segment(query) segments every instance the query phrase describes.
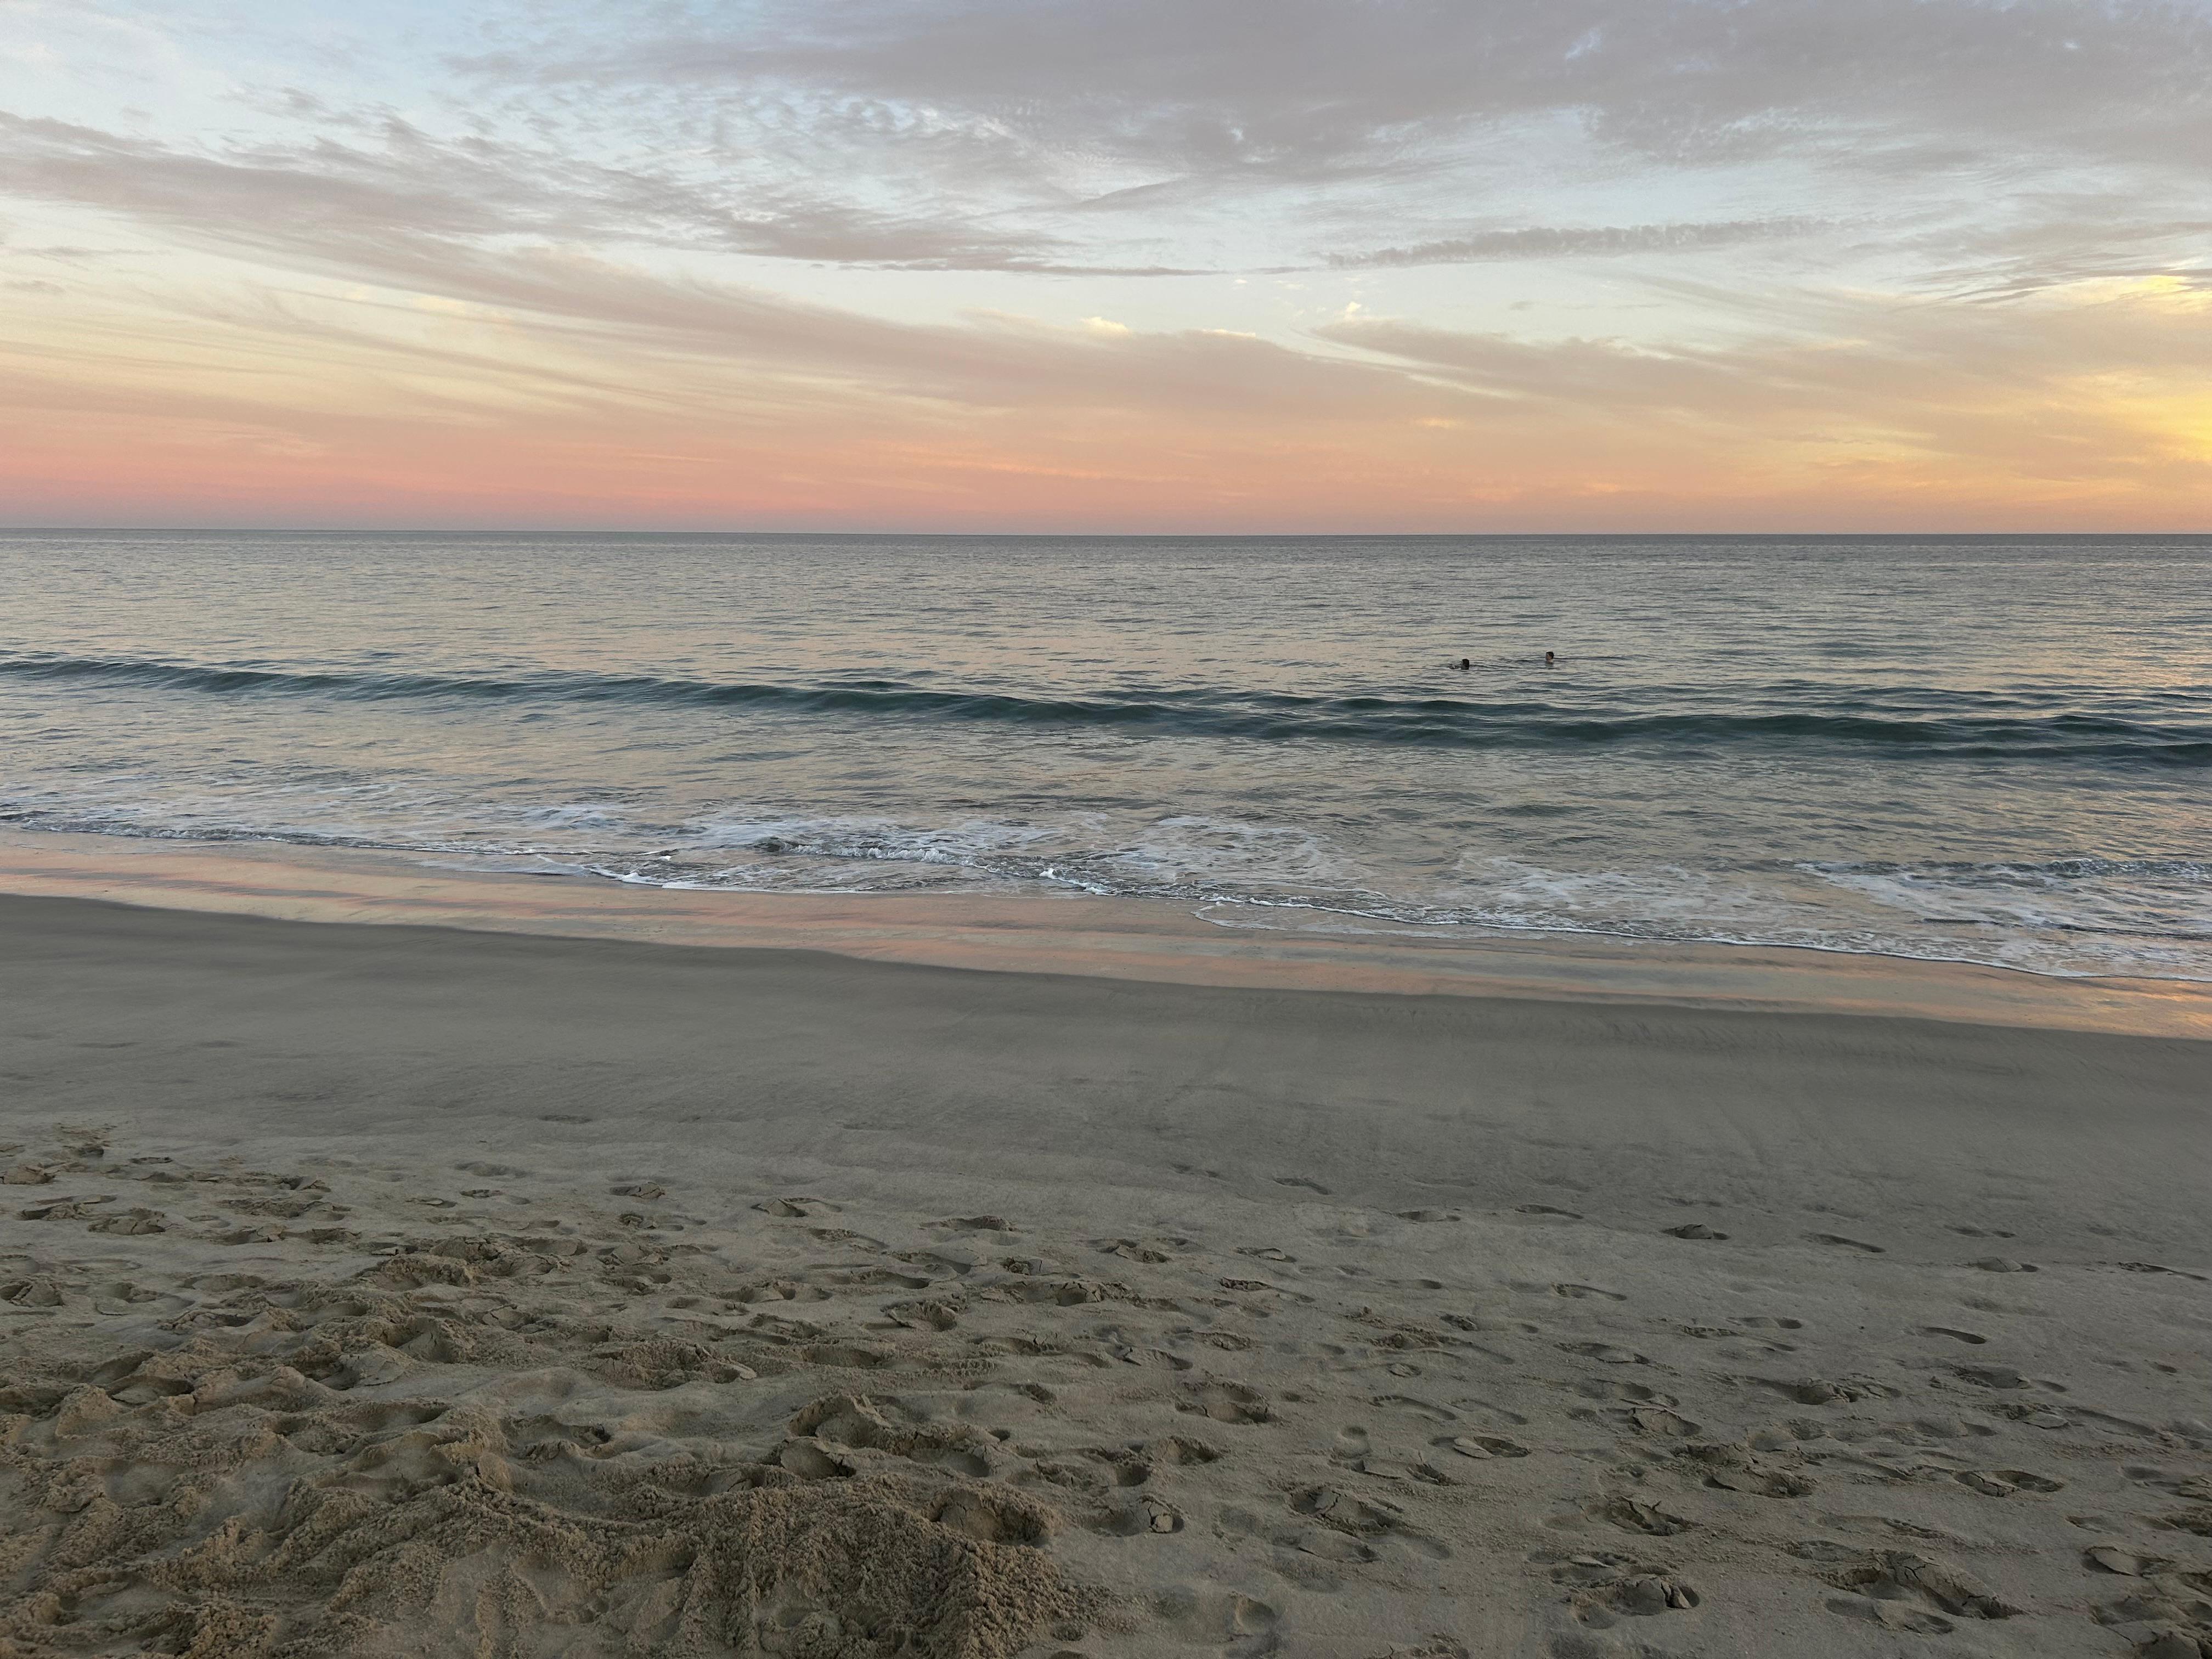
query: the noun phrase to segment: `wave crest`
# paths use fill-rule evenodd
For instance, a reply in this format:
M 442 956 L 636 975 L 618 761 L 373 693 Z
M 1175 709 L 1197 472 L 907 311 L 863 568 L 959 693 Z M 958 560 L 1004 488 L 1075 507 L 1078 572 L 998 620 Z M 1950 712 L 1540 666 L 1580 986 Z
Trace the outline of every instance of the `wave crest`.
M 1816 743 L 1963 759 L 2028 757 L 2181 767 L 2212 766 L 2212 726 L 2062 708 L 2034 710 L 2016 697 L 1954 691 L 1853 690 L 1806 685 L 1774 687 L 1734 710 L 1680 707 L 1643 712 L 1611 704 L 1577 708 L 1542 701 L 1372 695 L 1308 696 L 1277 691 L 1152 686 L 1085 697 L 939 688 L 885 678 L 854 678 L 809 684 L 552 672 L 488 676 L 322 671 L 51 655 L 0 658 L 0 678 L 22 681 L 91 682 L 220 696 L 324 696 L 357 701 L 450 700 L 707 708 L 1083 728 L 1276 741 L 1364 742 L 1452 748 L 1569 748 L 1641 743 L 1698 745 Z M 1656 686 L 1643 693 L 1651 701 L 1692 700 L 1705 694 Z

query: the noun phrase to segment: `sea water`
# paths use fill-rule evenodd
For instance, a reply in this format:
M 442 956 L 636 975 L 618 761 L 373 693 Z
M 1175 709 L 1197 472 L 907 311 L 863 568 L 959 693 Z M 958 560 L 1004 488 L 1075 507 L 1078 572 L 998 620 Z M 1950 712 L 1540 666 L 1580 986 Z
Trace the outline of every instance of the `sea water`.
M 1068 892 L 1170 899 L 1233 926 L 1480 928 L 1790 945 L 1980 963 L 2053 974 L 2212 978 L 2212 538 L 1168 538 L 50 532 L 0 533 L 0 822 L 15 829 L 398 849 L 443 866 L 744 890 Z

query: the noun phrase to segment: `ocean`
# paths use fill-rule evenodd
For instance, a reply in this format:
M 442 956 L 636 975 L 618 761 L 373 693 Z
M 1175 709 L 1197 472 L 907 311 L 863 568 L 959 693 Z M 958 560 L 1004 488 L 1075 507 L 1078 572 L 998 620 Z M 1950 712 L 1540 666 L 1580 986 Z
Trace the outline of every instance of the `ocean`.
M 1053 891 L 1170 900 L 1229 927 L 1513 932 L 1783 945 L 1973 963 L 2056 975 L 2212 979 L 2212 538 L 1819 537 L 1208 538 L 40 532 L 0 533 L 0 826 L 129 836 L 392 848 L 434 864 L 598 881 L 774 891 Z

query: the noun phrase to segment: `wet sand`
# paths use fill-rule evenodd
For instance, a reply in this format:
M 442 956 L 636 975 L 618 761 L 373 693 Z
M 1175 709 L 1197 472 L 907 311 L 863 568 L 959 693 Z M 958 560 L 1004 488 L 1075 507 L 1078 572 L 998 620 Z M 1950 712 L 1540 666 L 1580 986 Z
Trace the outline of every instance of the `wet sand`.
M 0 1652 L 1339 1656 L 2212 1653 L 2212 1045 L 2186 1037 L 1948 1018 L 1670 1006 L 1664 998 L 1421 995 L 965 969 L 811 952 L 307 922 L 0 897 L 0 1159 L 10 1182 L 0 1212 Z M 1887 1006 L 1914 1006 L 1913 969 L 1895 966 Z
M 1277 907 L 1024 892 L 780 893 L 614 883 L 477 859 L 446 865 L 422 854 L 255 842 L 214 843 L 0 830 L 0 892 L 285 920 L 432 926 L 482 931 L 710 946 L 816 950 L 878 961 L 1171 983 L 1796 1012 L 1887 1014 L 1982 1024 L 2212 1037 L 2212 983 L 2123 978 L 2060 978 L 1958 962 L 1911 961 L 1823 950 L 1382 923 L 1344 914 Z

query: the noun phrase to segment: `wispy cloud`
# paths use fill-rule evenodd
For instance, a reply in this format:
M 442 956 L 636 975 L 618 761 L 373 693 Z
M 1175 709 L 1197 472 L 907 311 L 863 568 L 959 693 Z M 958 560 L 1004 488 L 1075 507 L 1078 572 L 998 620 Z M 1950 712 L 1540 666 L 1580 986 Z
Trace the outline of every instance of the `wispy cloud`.
M 831 8 L 793 0 L 737 9 L 679 6 L 647 13 L 575 11 L 524 46 L 465 58 L 458 66 L 491 86 L 641 86 L 712 99 L 726 118 L 799 129 L 818 141 L 940 143 L 989 151 L 1042 172 L 1101 159 L 1177 173 L 1332 178 L 1398 167 L 1408 150 L 1565 112 L 1608 147 L 1668 162 L 1795 150 L 1892 165 L 1901 152 L 1936 163 L 1970 155 L 1993 165 L 2023 154 L 2174 165 L 2212 137 L 2212 17 L 2197 6 L 2130 0 L 2090 7 L 2063 0 L 866 0 Z
M 1489 261 L 1597 258 L 1689 252 L 1735 246 L 1751 242 L 1799 237 L 1830 228 L 1824 221 L 1802 217 L 1702 222 L 1588 227 L 1524 227 L 1479 230 L 1460 236 L 1355 253 L 1332 253 L 1326 263 L 1340 270 Z
M 320 136 L 297 143 L 191 149 L 53 120 L 0 115 L 0 192 L 94 206 L 232 235 L 257 222 L 289 235 L 305 224 L 329 234 L 376 234 L 391 228 L 468 239 L 520 235 L 686 247 L 764 257 L 939 270 L 1053 270 L 1056 240 L 947 221 L 898 217 L 763 191 L 722 191 L 648 171 L 607 167 L 477 137 L 439 139 L 395 117 L 381 123 L 375 145 Z

